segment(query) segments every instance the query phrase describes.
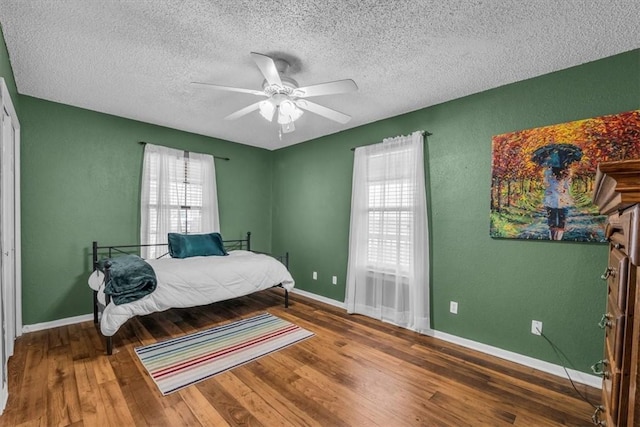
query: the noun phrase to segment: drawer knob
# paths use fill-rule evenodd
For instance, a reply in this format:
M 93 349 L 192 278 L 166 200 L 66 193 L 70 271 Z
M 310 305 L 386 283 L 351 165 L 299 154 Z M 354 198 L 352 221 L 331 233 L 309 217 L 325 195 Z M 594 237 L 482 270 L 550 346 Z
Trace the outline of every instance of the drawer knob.
M 612 327 L 612 321 L 610 320 L 612 316 L 608 313 L 604 314 L 603 314 L 601 319 L 598 325 L 601 329 L 610 328 Z
M 606 427 L 606 421 L 600 419 L 600 415 L 605 412 L 603 406 L 599 405 L 600 406 L 597 406 L 591 418 L 594 425 L 601 427 Z
M 602 281 L 603 280 L 606 280 L 611 276 L 613 275 L 613 268 L 609 267 L 607 267 L 605 271 L 601 276 Z
M 604 359 L 597 362 L 593 365 L 591 367 L 592 372 L 596 375 L 597 375 L 601 376 L 605 378 L 609 378 L 609 374 L 606 368 L 608 364 L 607 360 L 604 360 Z

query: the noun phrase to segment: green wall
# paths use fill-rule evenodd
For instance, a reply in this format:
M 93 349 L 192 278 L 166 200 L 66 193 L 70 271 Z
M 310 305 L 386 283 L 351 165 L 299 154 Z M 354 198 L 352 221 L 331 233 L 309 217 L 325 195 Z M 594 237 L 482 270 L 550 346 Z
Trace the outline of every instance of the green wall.
M 139 197 L 143 151 L 142 141 L 193 151 L 229 157 L 230 161 L 215 160 L 221 228 L 225 238 L 242 238 L 247 231 L 252 231 L 252 241 L 254 249 L 268 251 L 271 245 L 271 152 L 253 147 L 223 141 L 20 95 L 22 134 L 22 201 L 23 321 L 26 325 L 90 313 L 93 299 L 86 283 L 90 271 L 91 243 L 94 239 L 103 244 L 131 244 L 139 241 Z
M 344 301 L 348 248 L 349 219 L 353 154 L 350 147 L 379 142 L 384 138 L 423 129 L 432 132 L 426 143 L 426 176 L 430 212 L 431 292 L 432 326 L 437 330 L 553 363 L 562 363 L 542 338 L 530 334 L 531 319 L 542 320 L 544 332 L 571 359 L 574 368 L 584 371 L 602 356 L 602 331 L 596 326 L 605 307 L 605 285 L 599 278 L 606 265 L 607 245 L 541 241 L 496 240 L 489 237 L 491 137 L 505 132 L 559 123 L 640 108 L 640 49 L 624 54 L 470 96 L 276 151 L 273 163 L 273 246 L 275 251 L 291 251 L 291 269 L 300 289 L 340 301 Z M 449 314 L 450 300 L 459 301 L 459 315 Z M 331 284 L 331 275 L 338 275 L 338 286 Z M 318 281 L 312 280 L 312 271 L 318 271 Z
M 90 313 L 91 295 L 85 282 L 90 270 L 90 246 L 92 239 L 108 244 L 137 242 L 139 221 L 139 186 L 142 156 L 141 140 L 178 148 L 231 157 L 230 162 L 216 161 L 222 233 L 234 239 L 252 230 L 256 250 L 290 251 L 292 272 L 300 289 L 343 302 L 347 257 L 353 147 L 379 142 L 384 138 L 423 129 L 432 132 L 425 147 L 430 221 L 432 327 L 444 332 L 550 362 L 561 363 L 543 340 L 529 333 L 531 319 L 544 321 L 544 332 L 566 353 L 575 368 L 584 371 L 602 355 L 602 334 L 596 325 L 604 309 L 605 288 L 599 278 L 606 264 L 606 245 L 489 239 L 490 137 L 501 133 L 640 108 L 640 50 L 506 86 L 273 152 L 18 95 L 3 38 L 0 42 L 0 76 L 5 77 L 19 113 L 22 129 L 22 159 L 23 321 L 26 325 Z M 459 315 L 447 311 L 450 300 L 459 301 Z M 331 285 L 331 275 L 338 275 L 338 285 Z M 318 271 L 318 281 L 311 280 L 311 271 Z

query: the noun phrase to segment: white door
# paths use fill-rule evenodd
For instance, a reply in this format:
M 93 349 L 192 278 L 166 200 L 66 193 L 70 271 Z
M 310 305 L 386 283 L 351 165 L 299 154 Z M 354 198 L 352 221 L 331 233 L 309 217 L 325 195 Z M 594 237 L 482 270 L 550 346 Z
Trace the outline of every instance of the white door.
M 2 115 L 2 156 L 0 177 L 1 183 L 1 213 L 2 221 L 0 233 L 2 254 L 2 294 L 5 301 L 3 305 L 5 331 L 5 348 L 8 356 L 13 355 L 13 345 L 16 335 L 15 308 L 15 233 L 14 210 L 15 203 L 13 153 L 14 130 L 11 122 L 11 118 L 7 110 L 3 108 Z
M 4 124 L 6 120 L 5 112 L 3 107 L 0 117 L 0 219 L 1 217 L 0 226 L 0 319 L 2 319 L 2 327 L 0 331 L 0 406 L 4 409 L 8 395 L 7 370 L 8 353 L 6 341 L 8 336 L 7 331 L 6 312 L 5 308 L 8 302 L 5 289 L 7 281 L 5 274 L 4 237 L 4 221 L 6 204 L 4 198 L 4 182 L 6 181 L 4 164 L 6 155 L 5 152 L 5 128 Z
M 14 350 L 14 342 L 17 336 L 21 335 L 22 324 L 21 295 L 20 218 L 20 205 L 19 148 L 20 130 L 19 123 L 4 80 L 0 79 L 1 106 L 0 113 L 0 318 L 2 322 L 0 333 L 0 415 L 4 409 L 8 396 L 7 371 L 7 363 Z

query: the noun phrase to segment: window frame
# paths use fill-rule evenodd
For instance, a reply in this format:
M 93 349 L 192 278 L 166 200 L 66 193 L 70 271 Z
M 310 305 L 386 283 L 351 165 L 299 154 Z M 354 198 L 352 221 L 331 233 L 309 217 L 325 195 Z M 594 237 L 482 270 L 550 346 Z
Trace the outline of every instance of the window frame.
M 163 245 L 167 243 L 167 234 L 173 232 L 188 234 L 219 232 L 219 218 L 215 172 L 214 155 L 192 152 L 147 143 L 144 154 L 140 201 L 141 220 L 140 225 L 140 243 L 147 245 Z M 155 246 L 151 246 L 143 251 L 144 257 L 153 257 L 157 255 Z
M 177 228 L 170 227 L 170 232 L 174 232 L 186 234 L 204 232 L 200 228 L 196 230 L 189 229 L 190 220 L 189 217 L 189 212 L 194 211 L 198 211 L 201 217 L 204 210 L 203 202 L 204 182 L 195 183 L 190 175 L 190 171 L 195 163 L 202 163 L 202 161 L 191 158 L 188 151 L 184 151 L 182 156 L 177 158 L 177 161 L 183 163 L 178 167 L 184 171 L 172 184 L 182 188 L 182 192 L 178 188 L 177 195 L 177 202 L 181 202 L 179 194 L 183 193 L 183 197 L 182 204 L 167 204 L 163 205 L 156 201 L 155 203 L 150 200 L 145 206 L 149 214 L 150 219 L 147 233 L 150 244 L 155 244 L 159 243 L 159 235 L 157 219 L 157 214 L 159 210 L 163 208 L 173 211 L 177 211 Z M 188 204 L 188 198 L 194 194 L 192 188 L 197 188 L 200 190 L 195 198 L 200 200 L 200 204 Z M 150 186 L 157 185 L 159 181 L 158 177 L 151 175 L 149 183 Z M 164 154 L 161 153 L 152 153 L 158 158 Z M 155 210 L 155 220 L 153 214 Z
M 366 181 L 367 191 L 367 254 L 366 267 L 369 271 L 407 275 L 412 265 L 413 249 L 412 231 L 417 189 L 409 174 L 400 172 L 396 176 L 389 178 L 372 177 L 368 172 Z M 382 230 L 377 232 L 372 229 L 371 215 L 378 212 L 383 217 L 385 213 L 397 213 L 400 218 L 404 213 L 408 218 L 395 220 L 396 227 L 402 227 L 402 221 L 410 228 L 407 233 L 401 233 L 399 229 L 394 235 L 384 234 L 384 217 L 376 222 L 382 222 Z M 392 186 L 400 187 L 400 191 L 392 190 L 397 193 L 396 203 L 386 203 L 379 206 L 371 202 L 372 187 L 382 185 L 381 193 L 387 194 L 392 191 L 387 187 Z M 379 261 L 372 259 L 372 246 L 383 246 L 385 241 L 390 242 L 396 249 L 389 252 L 395 255 L 394 261 L 389 262 L 390 258 L 384 257 L 384 248 L 379 249 L 382 253 L 383 259 Z M 372 162 L 380 158 L 388 158 L 383 161 L 389 161 L 388 157 L 408 151 L 405 147 L 389 152 L 371 154 L 366 157 L 370 168 Z M 406 252 L 401 250 L 403 243 L 410 243 Z M 395 267 L 400 266 L 400 271 Z

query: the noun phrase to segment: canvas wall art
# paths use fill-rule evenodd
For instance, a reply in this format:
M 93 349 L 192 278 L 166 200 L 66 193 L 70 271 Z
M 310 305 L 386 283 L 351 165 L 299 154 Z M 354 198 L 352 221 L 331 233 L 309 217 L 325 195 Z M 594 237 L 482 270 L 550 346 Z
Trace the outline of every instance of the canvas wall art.
M 591 200 L 598 162 L 640 158 L 640 109 L 626 112 L 502 134 L 492 137 L 492 161 L 490 231 L 491 238 L 503 238 L 590 242 L 604 242 L 604 216 L 598 214 L 598 209 Z

